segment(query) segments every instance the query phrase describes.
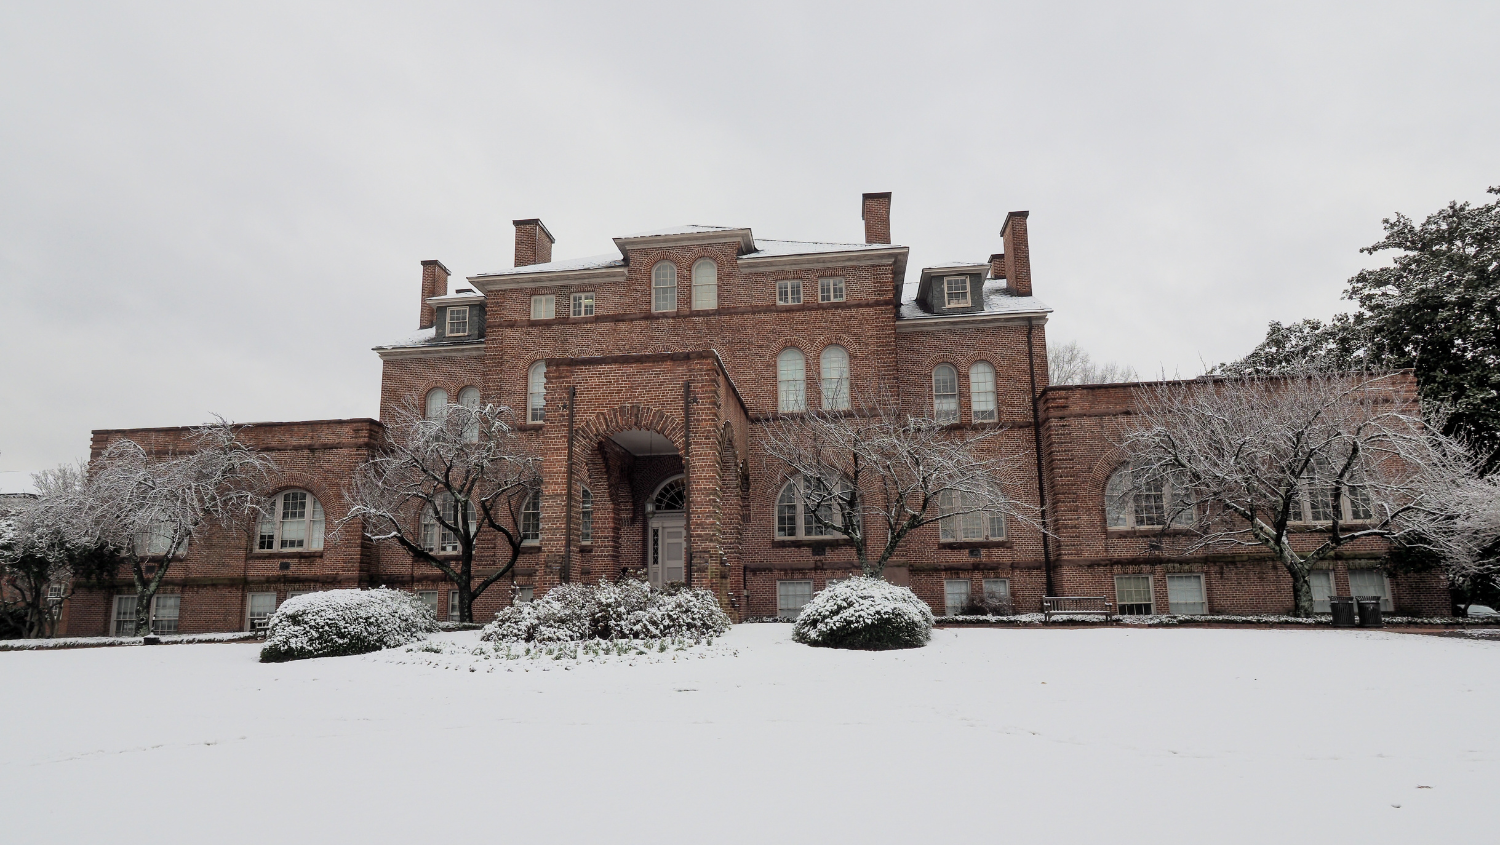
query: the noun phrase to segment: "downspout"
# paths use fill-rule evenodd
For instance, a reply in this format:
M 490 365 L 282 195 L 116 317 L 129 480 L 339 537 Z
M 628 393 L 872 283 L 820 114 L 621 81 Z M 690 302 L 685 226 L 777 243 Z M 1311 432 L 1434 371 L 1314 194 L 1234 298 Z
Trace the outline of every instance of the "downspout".
M 690 427 L 691 381 L 683 381 L 683 443 L 682 458 L 684 477 L 684 551 L 684 581 L 687 587 L 691 589 L 693 582 L 692 564 L 693 560 L 691 537 L 692 521 L 692 498 L 690 493 L 692 478 L 689 461 L 690 445 Z
M 561 578 L 562 583 L 571 583 L 572 569 L 574 487 L 573 463 L 574 457 L 576 385 L 570 385 L 568 395 L 568 415 L 565 481 L 566 485 L 565 502 L 565 514 L 564 551 Z
M 1040 430 L 1039 407 L 1039 397 L 1036 385 L 1035 361 L 1033 340 L 1034 320 L 1028 317 L 1027 324 L 1027 337 L 1028 367 L 1030 380 L 1034 449 L 1036 460 L 1037 486 L 1041 520 L 1045 586 L 1047 596 L 1055 595 L 1050 547 L 1047 504 L 1045 491 L 1044 468 Z

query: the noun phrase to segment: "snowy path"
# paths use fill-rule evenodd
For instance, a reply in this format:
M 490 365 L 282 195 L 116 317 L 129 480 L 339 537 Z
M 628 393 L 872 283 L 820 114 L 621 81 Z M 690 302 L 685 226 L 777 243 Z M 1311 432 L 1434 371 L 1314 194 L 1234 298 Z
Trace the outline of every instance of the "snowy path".
M 941 630 L 924 650 L 875 654 L 815 650 L 792 644 L 786 625 L 747 625 L 730 632 L 722 655 L 655 665 L 587 665 L 544 672 L 482 661 L 476 673 L 417 664 L 396 653 L 268 666 L 256 663 L 256 646 L 239 644 L 0 653 L 0 804 L 9 841 L 213 842 L 907 842 L 981 836 L 982 841 L 1248 842 L 1338 840 L 1402 843 L 1488 838 L 1490 801 L 1500 788 L 1500 643 L 1364 632 L 1195 630 Z

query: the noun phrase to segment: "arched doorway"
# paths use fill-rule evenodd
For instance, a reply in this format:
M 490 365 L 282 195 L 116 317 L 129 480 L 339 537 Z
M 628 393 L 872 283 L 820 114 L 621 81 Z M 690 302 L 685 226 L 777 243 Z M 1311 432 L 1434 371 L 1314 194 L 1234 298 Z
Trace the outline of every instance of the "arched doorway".
M 645 511 L 647 526 L 646 559 L 645 563 L 648 579 L 653 586 L 659 589 L 673 583 L 679 583 L 685 580 L 685 476 L 677 475 L 662 482 L 645 502 Z

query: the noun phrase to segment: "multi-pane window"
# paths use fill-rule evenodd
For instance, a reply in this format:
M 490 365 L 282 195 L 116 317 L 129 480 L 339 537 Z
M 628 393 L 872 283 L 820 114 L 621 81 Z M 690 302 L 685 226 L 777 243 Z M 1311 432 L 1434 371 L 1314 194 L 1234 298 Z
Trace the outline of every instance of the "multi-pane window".
M 595 294 L 591 292 L 581 292 L 571 294 L 570 301 L 570 313 L 573 318 L 595 316 Z
M 537 320 L 553 319 L 555 315 L 555 295 L 548 294 L 544 295 L 532 295 L 531 300 L 531 320 Z
M 48 583 L 46 598 L 49 611 L 55 617 L 59 615 L 61 611 L 61 607 L 66 595 L 66 584 L 59 582 Z
M 777 304 L 783 305 L 802 304 L 802 279 L 784 279 L 777 282 Z
M 1009 600 L 1011 596 L 1009 578 L 985 578 L 983 582 L 983 590 L 986 600 L 993 601 Z
M 947 363 L 934 368 L 932 376 L 933 389 L 934 419 L 939 423 L 944 424 L 958 422 L 959 418 L 958 383 L 956 369 Z
M 520 585 L 515 588 L 514 603 L 528 603 L 534 600 L 534 589 L 533 585 Z
M 777 355 L 778 410 L 783 413 L 793 413 L 806 411 L 806 360 L 804 355 L 799 349 L 787 348 Z
M 427 393 L 424 411 L 426 420 L 442 420 L 445 416 L 449 398 L 446 390 L 441 388 L 434 388 Z
M 1003 540 L 1005 536 L 1005 524 L 1003 512 L 993 507 L 982 509 L 985 504 L 978 495 L 971 492 L 961 493 L 946 489 L 939 494 L 939 510 L 944 516 L 939 519 L 940 540 L 944 542 L 996 540 Z
M 710 259 L 704 258 L 694 263 L 692 270 L 692 300 L 691 305 L 694 310 L 712 309 L 717 308 L 717 264 Z
M 804 606 L 811 600 L 813 592 L 813 582 L 809 580 L 798 580 L 794 581 L 777 581 L 777 616 L 784 619 L 797 619 Z
M 257 551 L 318 551 L 324 548 L 326 520 L 323 508 L 318 499 L 306 491 L 290 490 L 274 495 L 260 520 L 257 535 Z
M 1204 587 L 1204 577 L 1200 574 L 1170 574 L 1166 576 L 1169 606 L 1169 613 L 1174 614 L 1200 615 L 1208 613 Z
M 163 556 L 172 550 L 172 543 L 174 531 L 173 526 L 168 521 L 156 521 L 134 535 L 134 544 L 138 553 L 148 556 Z M 178 558 L 186 554 L 186 541 L 183 541 L 175 553 Z
M 1195 520 L 1192 497 L 1169 478 L 1153 475 L 1137 478 L 1127 465 L 1114 472 L 1106 483 L 1105 494 L 1106 525 L 1110 528 L 1161 528 L 1169 523 L 1174 527 L 1191 527 Z
M 448 596 L 447 607 L 447 621 L 459 621 L 461 616 L 460 607 L 460 593 L 456 590 L 450 590 L 447 595 Z
M 827 410 L 847 410 L 850 406 L 849 383 L 849 354 L 842 346 L 833 345 L 824 349 L 820 356 L 820 369 L 822 409 Z
M 966 307 L 971 304 L 969 280 L 967 276 L 954 276 L 944 278 L 945 307 L 951 308 L 956 307 Z
M 533 423 L 545 422 L 546 361 L 535 361 L 529 368 L 527 375 L 527 421 Z
M 1335 511 L 1335 484 L 1331 481 L 1323 482 L 1315 468 L 1309 472 L 1309 477 L 1303 480 L 1301 493 L 1302 521 L 1312 523 L 1328 523 L 1332 521 Z M 1363 521 L 1373 519 L 1373 509 L 1368 489 L 1362 484 L 1346 483 L 1339 498 L 1338 510 L 1340 521 Z M 1335 474 L 1326 469 L 1320 474 L 1326 478 Z
M 677 266 L 671 261 L 662 261 L 655 265 L 652 271 L 652 312 L 668 312 L 677 310 Z
M 1154 611 L 1154 601 L 1150 575 L 1121 575 L 1115 577 L 1116 601 L 1119 615 L 1151 615 Z
M 965 579 L 952 579 L 944 581 L 945 614 L 949 616 L 962 615 L 969 601 L 971 590 L 970 580 Z
M 1313 604 L 1314 613 L 1331 613 L 1330 599 L 1334 594 L 1333 574 L 1331 570 L 1311 570 L 1308 575 Z
M 997 420 L 996 378 L 994 366 L 985 362 L 979 362 L 972 365 L 969 370 L 969 379 L 971 395 L 971 417 L 974 422 L 993 422 Z
M 848 499 L 849 487 L 841 484 L 837 491 L 822 480 L 799 477 L 785 484 L 778 496 L 776 506 L 776 534 L 777 538 L 825 537 L 834 532 L 830 526 L 842 525 L 843 515 L 842 503 Z
M 470 386 L 460 390 L 457 404 L 471 411 L 477 411 L 481 403 L 480 391 L 476 387 Z M 463 435 L 464 441 L 470 443 L 477 443 L 479 439 L 480 429 L 479 419 L 475 415 L 471 415 L 464 428 Z
M 593 507 L 593 497 L 590 489 L 585 487 L 580 490 L 580 510 L 579 543 L 588 544 L 592 542 L 594 510 Z
M 825 277 L 819 279 L 819 302 L 840 302 L 845 301 L 845 283 L 843 277 Z
M 446 336 L 463 336 L 469 334 L 469 306 L 451 306 L 446 309 L 447 320 L 446 331 Z
M 460 539 L 457 533 L 444 526 L 437 518 L 432 508 L 428 508 L 423 513 L 421 540 L 423 548 L 429 552 L 452 553 L 460 551 Z M 459 505 L 456 498 L 448 494 L 444 494 L 441 499 L 442 519 L 450 525 L 457 526 L 462 525 Z M 474 537 L 476 526 L 474 520 L 470 514 L 468 533 L 470 537 Z
M 180 595 L 174 594 L 164 594 L 153 597 L 151 604 L 150 627 L 151 632 L 158 635 L 175 634 L 179 631 L 180 605 Z
M 262 592 L 260 593 L 250 593 L 247 597 L 247 617 L 248 629 L 254 631 L 263 630 L 276 609 L 276 592 Z
M 114 601 L 112 631 L 113 636 L 132 636 L 135 630 L 136 598 L 134 594 L 116 596 Z
M 521 508 L 519 531 L 523 542 L 538 542 L 540 537 L 540 492 L 532 492 L 525 500 Z
M 1392 612 L 1393 608 L 1386 576 L 1380 569 L 1351 569 L 1348 573 L 1351 595 L 1355 597 L 1376 597 L 1380 599 L 1381 610 L 1385 612 Z
M 438 591 L 434 590 L 426 590 L 424 591 L 418 591 L 416 594 L 419 600 L 429 608 L 436 617 L 438 606 Z

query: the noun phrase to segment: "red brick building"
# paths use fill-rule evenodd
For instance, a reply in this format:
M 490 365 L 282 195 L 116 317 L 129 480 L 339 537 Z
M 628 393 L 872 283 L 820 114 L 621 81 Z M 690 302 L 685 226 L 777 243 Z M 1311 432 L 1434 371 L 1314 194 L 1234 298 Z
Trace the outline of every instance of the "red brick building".
M 894 385 L 900 399 L 958 427 L 998 427 L 993 444 L 1021 469 L 1006 495 L 1044 513 L 1052 535 L 998 519 L 946 530 L 932 524 L 908 539 L 887 577 L 909 585 L 941 615 L 982 593 L 1010 595 L 1018 612 L 1037 611 L 1044 594 L 1108 596 L 1128 612 L 1246 613 L 1290 611 L 1290 578 L 1265 554 L 1183 554 L 1170 532 L 1135 523 L 1134 511 L 1106 509 L 1105 489 L 1122 462 L 1111 444 L 1129 423 L 1134 385 L 1048 387 L 1045 326 L 1051 309 L 1033 296 L 1026 211 L 1006 216 L 1000 251 L 985 260 L 922 268 L 913 300 L 904 300 L 908 248 L 890 243 L 890 194 L 865 194 L 863 244 L 758 239 L 748 227 L 686 226 L 615 238 L 617 253 L 553 261 L 554 236 L 538 219 L 515 220 L 515 267 L 453 281 L 441 261 L 422 261 L 419 331 L 406 341 L 375 349 L 383 361 L 382 418 L 398 406 L 437 407 L 456 402 L 498 403 L 515 408 L 544 454 L 543 488 L 531 516 L 537 528 L 506 589 L 491 588 L 476 604 L 476 619 L 570 578 L 589 582 L 644 568 L 655 583 L 683 580 L 713 590 L 736 618 L 791 614 L 818 588 L 856 572 L 852 550 L 826 536 L 810 536 L 800 518 L 778 519 L 777 501 L 795 497 L 795 483 L 762 457 L 762 423 L 773 416 Z M 159 627 L 187 632 L 241 629 L 294 593 L 341 586 L 390 586 L 422 592 L 444 618 L 450 607 L 448 583 L 398 548 L 327 530 L 346 510 L 340 494 L 352 470 L 378 444 L 382 425 L 373 419 L 251 425 L 246 435 L 281 466 L 274 520 L 206 537 L 172 565 L 159 606 Z M 1382 593 L 1389 611 L 1427 615 L 1447 612 L 1447 592 L 1440 575 L 1387 576 L 1380 567 L 1385 548 L 1373 543 L 1344 550 L 1314 578 L 1315 595 Z M 70 600 L 68 634 L 101 634 L 116 623 L 112 596 L 81 594 Z M 185 430 L 96 431 L 94 453 L 119 436 L 165 445 Z M 508 558 L 492 547 L 480 553 L 481 572 Z M 569 485 L 569 431 L 575 451 Z

